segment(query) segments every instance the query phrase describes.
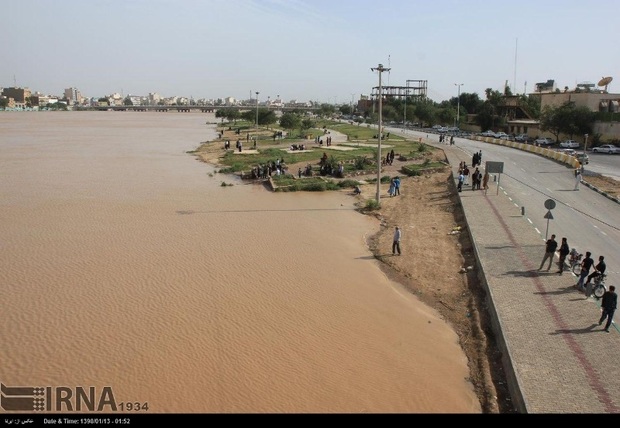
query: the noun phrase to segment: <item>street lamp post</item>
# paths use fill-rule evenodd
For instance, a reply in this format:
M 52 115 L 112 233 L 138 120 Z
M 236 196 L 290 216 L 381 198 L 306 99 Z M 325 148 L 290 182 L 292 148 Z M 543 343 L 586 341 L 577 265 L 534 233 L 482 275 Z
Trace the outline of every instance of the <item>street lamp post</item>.
M 406 114 L 407 105 L 408 87 L 409 83 L 407 80 L 406 85 L 405 93 L 404 106 L 403 125 L 403 130 L 407 131 L 406 130 L 407 123 L 406 119 L 407 115 Z
M 584 137 L 585 137 L 584 144 L 584 150 L 583 154 L 584 154 L 583 158 L 583 162 L 581 164 L 581 169 L 583 173 L 584 167 L 584 165 L 586 153 L 587 148 L 588 134 L 585 134 Z
M 460 123 L 460 87 L 464 84 L 460 83 L 460 84 L 455 83 L 454 85 L 458 87 L 457 104 L 457 113 L 455 121 L 455 127 L 459 127 Z
M 354 96 L 356 94 L 352 93 L 351 96 L 351 104 L 350 111 L 351 109 L 350 113 L 352 117 L 353 114 L 353 110 Z
M 392 68 L 384 68 L 382 64 L 379 64 L 377 68 L 371 68 L 371 71 L 379 71 L 379 89 L 378 93 L 379 101 L 379 115 L 378 138 L 377 165 L 377 180 L 376 199 L 378 205 L 380 202 L 380 195 L 381 173 L 381 151 L 382 129 L 383 125 L 382 120 L 382 73 L 390 70 Z
M 258 99 L 259 91 L 255 92 L 256 96 L 256 128 L 258 128 L 258 113 L 259 103 Z

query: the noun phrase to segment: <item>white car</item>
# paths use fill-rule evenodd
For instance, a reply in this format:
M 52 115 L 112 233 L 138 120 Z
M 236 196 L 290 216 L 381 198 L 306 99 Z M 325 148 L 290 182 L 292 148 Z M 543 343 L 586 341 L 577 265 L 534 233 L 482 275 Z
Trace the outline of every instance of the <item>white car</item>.
M 482 132 L 480 135 L 484 137 L 495 137 L 495 133 L 493 131 L 489 130 Z
M 579 148 L 579 143 L 574 140 L 565 140 L 560 143 L 560 147 L 563 148 L 570 148 L 572 149 Z
M 550 146 L 554 144 L 554 141 L 550 138 L 546 137 L 544 138 L 539 138 L 534 141 L 534 143 L 540 146 Z
M 509 136 L 509 135 L 503 132 L 499 132 L 495 134 L 495 138 L 499 139 L 503 139 L 508 140 Z
M 593 153 L 599 153 L 616 154 L 620 153 L 620 148 L 610 144 L 605 144 L 607 145 L 603 145 L 596 147 L 595 146 L 592 150 Z

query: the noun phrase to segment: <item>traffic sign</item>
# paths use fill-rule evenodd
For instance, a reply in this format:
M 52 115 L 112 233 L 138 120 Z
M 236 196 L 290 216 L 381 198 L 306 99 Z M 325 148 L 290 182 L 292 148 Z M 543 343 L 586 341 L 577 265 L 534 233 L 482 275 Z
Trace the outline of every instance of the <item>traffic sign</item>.
M 549 210 L 555 209 L 556 203 L 553 199 L 547 199 L 544 203 L 545 208 L 546 208 Z

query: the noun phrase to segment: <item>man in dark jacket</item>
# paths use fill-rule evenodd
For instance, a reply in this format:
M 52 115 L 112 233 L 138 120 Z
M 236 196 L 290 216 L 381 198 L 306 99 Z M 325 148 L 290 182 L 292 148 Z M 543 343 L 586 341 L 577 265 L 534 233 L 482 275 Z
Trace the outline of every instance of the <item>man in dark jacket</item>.
M 610 286 L 608 291 L 605 292 L 602 298 L 602 314 L 598 323 L 600 326 L 607 317 L 607 321 L 604 330 L 609 333 L 609 328 L 612 322 L 614 313 L 617 306 L 617 295 L 615 292 L 615 286 Z
M 561 243 L 559 251 L 559 269 L 558 274 L 562 275 L 566 258 L 570 252 L 566 237 L 563 237 Z
M 557 241 L 555 239 L 555 234 L 552 234 L 550 239 L 546 241 L 545 255 L 542 261 L 538 270 L 542 270 L 546 260 L 549 259 L 547 271 L 549 271 L 558 245 Z

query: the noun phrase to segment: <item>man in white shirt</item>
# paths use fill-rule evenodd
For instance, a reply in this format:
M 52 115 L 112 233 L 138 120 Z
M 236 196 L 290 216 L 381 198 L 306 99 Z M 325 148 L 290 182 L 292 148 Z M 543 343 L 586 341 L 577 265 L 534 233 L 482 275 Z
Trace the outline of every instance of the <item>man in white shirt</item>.
M 393 241 L 392 249 L 393 255 L 396 255 L 396 251 L 400 257 L 401 253 L 400 245 L 401 235 L 401 231 L 398 226 L 396 226 Z

